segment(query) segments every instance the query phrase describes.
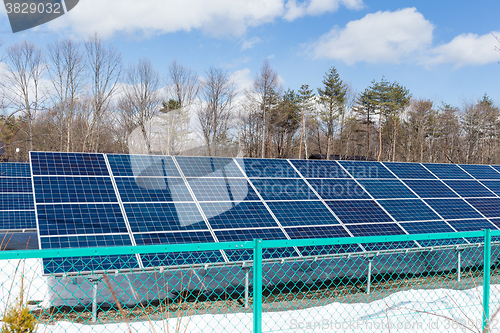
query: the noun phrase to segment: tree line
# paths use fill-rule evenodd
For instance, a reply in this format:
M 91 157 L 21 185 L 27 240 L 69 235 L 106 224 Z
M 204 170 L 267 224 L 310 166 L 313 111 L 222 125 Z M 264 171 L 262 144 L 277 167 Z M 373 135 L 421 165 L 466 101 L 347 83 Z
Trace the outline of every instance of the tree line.
M 283 88 L 277 73 L 266 59 L 255 77 L 251 87 L 239 91 L 232 74 L 222 68 L 210 67 L 201 75 L 175 60 L 171 62 L 166 73 L 159 73 L 148 58 L 141 59 L 136 63 L 125 67 L 118 49 L 95 34 L 82 41 L 59 40 L 42 48 L 28 41 L 6 46 L 2 63 L 4 70 L 0 80 L 3 114 L 0 118 L 0 135 L 5 144 L 4 159 L 27 160 L 29 150 L 125 153 L 137 152 L 133 145 L 139 145 L 143 154 L 201 154 L 209 156 L 238 156 L 268 158 L 289 158 L 356 159 L 416 162 L 500 164 L 500 110 L 486 94 L 476 101 L 457 107 L 444 103 L 438 106 L 429 100 L 412 98 L 411 92 L 400 83 L 388 81 L 385 77 L 374 81 L 360 93 L 344 81 L 333 66 L 326 71 L 320 87 L 313 88 L 305 84 L 296 90 Z

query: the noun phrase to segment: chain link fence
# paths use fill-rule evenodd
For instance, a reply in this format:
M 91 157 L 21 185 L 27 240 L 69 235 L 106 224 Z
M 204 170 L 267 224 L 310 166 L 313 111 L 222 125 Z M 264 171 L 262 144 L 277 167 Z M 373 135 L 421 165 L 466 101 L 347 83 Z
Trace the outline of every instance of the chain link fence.
M 276 332 L 500 332 L 497 314 L 500 308 L 500 231 L 488 231 L 356 238 L 284 240 L 258 240 L 243 242 L 104 248 L 10 251 L 0 252 L 0 313 L 2 332 Z M 16 325 L 25 329 L 16 331 Z M 138 267 L 138 261 L 146 263 Z

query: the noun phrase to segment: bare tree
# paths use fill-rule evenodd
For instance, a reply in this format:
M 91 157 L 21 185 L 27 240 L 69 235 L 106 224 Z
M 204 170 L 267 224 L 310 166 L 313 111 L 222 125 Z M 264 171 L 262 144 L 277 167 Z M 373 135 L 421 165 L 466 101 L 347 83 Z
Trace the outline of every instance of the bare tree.
M 230 125 L 234 117 L 233 99 L 234 100 L 236 88 L 234 83 L 227 72 L 218 68 L 211 67 L 207 70 L 205 81 L 202 88 L 202 94 L 203 104 L 198 110 L 197 114 L 200 124 L 203 137 L 207 146 L 209 156 L 216 156 L 219 147 L 228 141 Z
M 7 96 L 10 102 L 10 106 L 22 112 L 28 127 L 25 131 L 27 135 L 28 146 L 27 150 L 33 150 L 33 122 L 41 107 L 42 99 L 41 101 L 40 82 L 46 68 L 41 50 L 32 42 L 25 41 L 21 43 L 12 45 L 8 48 L 6 57 L 7 69 L 6 81 L 4 86 L 7 91 Z
M 100 128 L 103 122 L 105 113 L 107 111 L 113 96 L 117 90 L 117 84 L 121 76 L 122 69 L 120 53 L 115 50 L 113 46 L 107 45 L 96 34 L 85 41 L 85 45 L 88 67 L 91 76 L 90 109 L 92 113 L 87 126 L 83 148 L 84 152 L 86 149 L 95 151 L 99 151 Z
M 169 94 L 174 101 L 177 102 L 179 108 L 186 107 L 192 104 L 198 95 L 200 88 L 196 72 L 180 64 L 175 59 L 170 65 L 168 71 L 168 77 L 167 82 L 169 86 Z
M 79 43 L 74 42 L 70 38 L 48 45 L 48 53 L 51 64 L 49 71 L 53 87 L 55 91 L 54 102 L 57 116 L 59 135 L 59 149 L 61 152 L 64 148 L 64 132 L 66 127 L 66 151 L 70 151 L 71 143 L 71 134 L 73 115 L 76 107 L 77 99 L 82 92 L 85 84 L 85 60 Z
M 158 111 L 158 107 L 161 103 L 162 99 L 159 91 L 160 87 L 160 78 L 159 74 L 153 67 L 150 60 L 146 59 L 141 59 L 137 65 L 131 67 L 127 70 L 126 79 L 127 86 L 124 90 L 124 96 L 119 103 L 120 109 L 125 110 L 127 114 L 133 118 L 140 128 L 147 148 L 148 153 L 152 153 L 150 138 L 147 126 L 148 124 Z

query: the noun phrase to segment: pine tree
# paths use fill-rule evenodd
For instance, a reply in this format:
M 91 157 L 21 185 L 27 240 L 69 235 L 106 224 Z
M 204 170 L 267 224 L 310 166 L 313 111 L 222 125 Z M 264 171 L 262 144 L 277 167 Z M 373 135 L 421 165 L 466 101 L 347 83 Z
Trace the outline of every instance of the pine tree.
M 332 66 L 329 71 L 325 74 L 322 82 L 324 85 L 324 89 L 318 89 L 318 94 L 320 97 L 320 102 L 324 105 L 325 109 L 322 113 L 322 120 L 326 123 L 327 129 L 327 160 L 333 151 L 332 146 L 334 127 L 335 122 L 338 118 L 345 110 L 345 105 L 347 88 L 341 79 L 335 67 Z

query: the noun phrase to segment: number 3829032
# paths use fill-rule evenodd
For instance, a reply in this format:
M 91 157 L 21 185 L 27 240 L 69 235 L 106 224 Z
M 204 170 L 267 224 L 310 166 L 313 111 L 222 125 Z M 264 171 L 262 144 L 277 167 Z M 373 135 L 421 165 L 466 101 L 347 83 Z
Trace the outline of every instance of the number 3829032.
M 20 3 L 14 2 L 12 3 L 8 2 L 5 3 L 6 9 L 8 14 L 12 13 L 19 14 L 19 13 L 24 14 L 28 14 L 43 13 L 52 14 L 50 13 L 58 14 L 62 13 L 61 10 L 61 3 L 29 3 L 31 4 L 25 3 Z

